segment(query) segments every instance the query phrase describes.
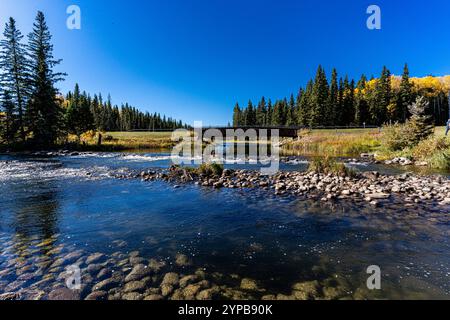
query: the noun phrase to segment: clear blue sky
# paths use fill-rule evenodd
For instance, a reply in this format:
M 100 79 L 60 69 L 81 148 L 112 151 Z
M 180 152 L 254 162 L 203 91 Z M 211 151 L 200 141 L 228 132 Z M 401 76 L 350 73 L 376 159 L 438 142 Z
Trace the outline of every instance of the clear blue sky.
M 37 10 L 43 10 L 54 38 L 55 56 L 64 60 L 60 68 L 69 74 L 65 82 L 58 86 L 64 94 L 78 82 L 83 89 L 91 93 L 102 92 L 105 96 L 110 92 L 114 103 L 128 102 L 144 110 L 161 112 L 188 121 L 201 120 L 208 124 L 225 124 L 230 120 L 235 101 L 245 106 L 249 98 L 256 100 L 263 95 L 275 99 L 294 93 L 314 75 L 318 65 L 322 64 L 329 73 L 334 65 L 341 74 L 345 72 L 356 79 L 363 73 L 377 76 L 383 65 L 387 65 L 393 73 L 400 74 L 405 61 L 409 63 L 412 75 L 417 76 L 450 74 L 450 0 L 342 0 L 338 1 L 284 0 L 158 0 L 122 0 L 0 0 L 0 23 L 2 27 L 9 16 L 15 17 L 23 34 L 29 32 Z M 382 31 L 371 31 L 366 28 L 366 9 L 371 4 L 378 4 L 382 11 Z M 82 13 L 82 30 L 68 30 L 66 26 L 66 7 L 72 4 L 80 5 Z

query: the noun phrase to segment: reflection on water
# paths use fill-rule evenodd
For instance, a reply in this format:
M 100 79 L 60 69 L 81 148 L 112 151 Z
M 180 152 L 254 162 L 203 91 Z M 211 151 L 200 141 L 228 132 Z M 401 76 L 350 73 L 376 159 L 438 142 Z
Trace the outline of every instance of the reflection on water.
M 0 252 L 0 293 L 23 291 L 26 298 L 41 297 L 64 284 L 64 267 L 75 262 L 83 269 L 83 280 L 88 286 L 79 297 L 84 298 L 108 272 L 129 274 L 135 260 L 148 263 L 154 258 L 162 264 L 161 271 L 155 271 L 155 281 L 160 281 L 166 272 L 173 271 L 181 275 L 204 273 L 209 282 L 221 286 L 223 296 L 239 298 L 285 295 L 290 297 L 293 284 L 312 280 L 320 283 L 319 298 L 449 298 L 450 256 L 448 212 L 443 209 L 426 207 L 418 204 L 412 207 L 405 207 L 393 198 L 389 206 L 374 208 L 364 203 L 344 202 L 329 204 L 272 195 L 262 190 L 217 190 L 188 185 L 175 189 L 172 185 L 161 182 L 150 183 L 133 180 L 118 180 L 109 177 L 109 172 L 126 168 L 135 170 L 169 166 L 169 154 L 118 154 L 110 153 L 41 159 L 3 156 L 0 160 Z M 369 293 L 365 286 L 367 277 L 366 268 L 370 265 L 379 265 L 383 271 L 382 291 Z M 259 290 L 245 291 L 242 287 L 242 278 L 257 280 Z M 298 170 L 307 167 L 303 161 L 283 164 L 285 169 Z M 92 253 L 101 253 L 106 256 L 100 263 L 88 258 Z M 179 263 L 181 253 L 189 263 Z M 149 289 L 138 291 L 143 297 Z

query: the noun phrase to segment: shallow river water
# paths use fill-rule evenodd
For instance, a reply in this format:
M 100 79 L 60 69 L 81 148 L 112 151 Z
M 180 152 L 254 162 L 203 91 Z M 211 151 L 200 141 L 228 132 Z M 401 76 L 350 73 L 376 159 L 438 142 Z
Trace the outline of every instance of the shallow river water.
M 219 286 L 223 298 L 292 297 L 292 286 L 297 283 L 316 281 L 318 293 L 311 294 L 312 298 L 450 299 L 450 222 L 448 208 L 417 205 L 407 207 L 393 198 L 389 204 L 376 208 L 364 203 L 342 201 L 333 204 L 278 196 L 263 190 L 239 189 L 215 189 L 188 184 L 176 188 L 170 183 L 115 179 L 110 172 L 169 167 L 169 156 L 162 153 L 138 154 L 101 153 L 59 157 L 0 156 L 0 294 L 7 292 L 21 292 L 24 299 L 47 298 L 50 291 L 66 286 L 62 274 L 67 266 L 76 263 L 81 267 L 83 289 L 79 297 L 83 298 L 93 291 L 95 283 L 108 278 L 107 272 L 124 272 L 124 276 L 137 264 L 127 260 L 130 256 L 142 258 L 138 262 L 145 265 L 152 259 L 163 262 L 163 266 L 144 287 L 135 290 L 140 295 L 128 296 L 141 299 L 148 295 L 148 287 L 155 293 L 165 273 L 174 271 L 181 277 L 195 273 L 210 282 L 205 287 Z M 381 268 L 381 290 L 367 290 L 367 268 L 374 264 Z M 282 165 L 282 170 L 305 170 L 306 162 L 297 161 Z M 398 173 L 394 169 L 358 165 L 359 169 Z M 103 254 L 103 260 L 93 261 L 91 268 L 85 258 L 95 253 Z M 122 284 L 110 293 L 110 298 L 123 297 Z M 249 278 L 258 288 L 246 289 L 242 281 Z M 72 252 L 77 252 L 77 262 L 66 257 Z M 106 269 L 103 276 L 99 276 L 100 269 Z

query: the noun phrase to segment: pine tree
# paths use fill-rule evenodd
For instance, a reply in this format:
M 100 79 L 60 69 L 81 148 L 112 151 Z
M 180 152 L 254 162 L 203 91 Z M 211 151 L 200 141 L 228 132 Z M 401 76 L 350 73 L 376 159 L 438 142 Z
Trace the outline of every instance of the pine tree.
M 242 115 L 241 109 L 238 103 L 237 102 L 234 108 L 233 117 L 233 126 L 236 127 L 240 126 L 241 125 Z
M 391 75 L 389 70 L 384 66 L 380 77 L 377 81 L 376 87 L 375 88 L 374 97 L 371 102 L 370 109 L 373 118 L 373 122 L 378 125 L 382 125 L 387 119 L 387 115 L 388 107 L 391 102 Z
M 256 125 L 260 126 L 264 126 L 265 125 L 267 109 L 265 99 L 263 96 L 260 101 L 256 110 Z
M 256 113 L 251 100 L 249 100 L 245 115 L 245 125 L 247 126 L 251 126 L 255 125 L 256 121 Z
M 344 88 L 342 110 L 342 125 L 349 125 L 353 123 L 355 117 L 354 102 L 354 80 L 350 81 L 349 80 L 348 76 L 346 76 L 343 84 Z
M 405 64 L 399 90 L 397 97 L 396 116 L 396 120 L 403 122 L 405 122 L 409 115 L 408 110 L 408 106 L 412 103 L 414 98 L 413 95 L 413 85 L 410 81 L 408 65 Z
M 70 133 L 77 135 L 78 138 L 80 138 L 81 134 L 94 129 L 94 118 L 91 111 L 89 99 L 88 95 L 86 93 L 80 94 L 79 84 L 76 84 L 73 95 L 66 112 L 66 125 Z
M 287 107 L 286 116 L 286 126 L 290 127 L 295 126 L 296 122 L 295 111 L 295 100 L 293 94 L 291 94 L 289 102 Z
M 9 92 L 2 89 L 1 104 L 0 112 L 3 112 L 3 116 L 1 120 L 1 128 L 0 135 L 7 144 L 11 144 L 15 142 L 16 135 L 18 122 L 15 112 L 15 107 Z
M 272 124 L 273 108 L 271 99 L 269 99 L 267 107 L 267 113 L 265 121 L 265 125 L 270 127 Z
M 429 106 L 429 103 L 425 97 L 419 96 L 414 103 L 411 104 L 408 108 L 412 116 L 407 125 L 411 128 L 411 135 L 410 139 L 412 144 L 416 144 L 421 141 L 429 137 L 433 132 L 434 127 L 433 126 L 431 117 L 426 113 Z
M 56 100 L 57 91 L 54 85 L 63 79 L 64 74 L 54 72 L 53 68 L 61 62 L 53 58 L 53 46 L 51 43 L 51 35 L 48 29 L 43 12 L 39 11 L 33 26 L 33 30 L 28 37 L 29 39 L 28 50 L 30 61 L 30 77 L 32 90 L 27 110 L 27 122 L 29 131 L 33 134 L 33 143 L 38 146 L 49 146 L 54 144 L 61 133 L 62 123 L 62 111 Z
M 316 76 L 314 83 L 312 95 L 311 116 L 311 126 L 319 126 L 324 125 L 326 121 L 325 119 L 327 100 L 328 102 L 328 90 L 329 92 L 328 84 L 325 72 L 321 66 L 319 66 L 317 71 Z
M 274 126 L 280 126 L 282 123 L 282 114 L 283 110 L 282 102 L 280 101 L 276 101 L 273 109 L 271 121 L 271 125 Z
M 345 100 L 344 102 L 345 94 L 345 88 L 344 81 L 341 76 L 339 79 L 338 92 L 338 96 L 337 109 L 335 113 L 335 122 L 337 126 L 343 126 L 344 124 L 344 106 Z
M 337 69 L 333 68 L 330 87 L 328 99 L 327 106 L 328 107 L 326 121 L 326 125 L 333 125 L 337 124 L 336 121 L 336 115 L 338 111 L 338 97 L 339 91 L 338 80 Z
M 307 126 L 309 127 L 312 125 L 311 120 L 311 114 L 312 98 L 313 86 L 313 82 L 311 79 L 307 84 L 306 89 L 301 96 L 300 101 L 298 108 L 298 121 L 299 125 L 303 126 Z
M 17 29 L 15 20 L 11 17 L 5 26 L 4 39 L 0 43 L 1 50 L 0 57 L 0 68 L 3 72 L 0 73 L 0 78 L 2 86 L 7 90 L 15 113 L 18 113 L 14 121 L 17 121 L 17 125 L 13 126 L 19 130 L 21 141 L 25 141 L 26 136 L 24 124 L 24 111 L 30 91 L 29 86 L 28 61 L 27 61 L 25 44 L 21 43 L 23 36 L 19 30 Z
M 366 124 L 369 118 L 368 117 L 368 104 L 364 94 L 365 89 L 367 80 L 365 75 L 362 75 L 357 85 L 355 100 L 355 123 L 360 126 Z

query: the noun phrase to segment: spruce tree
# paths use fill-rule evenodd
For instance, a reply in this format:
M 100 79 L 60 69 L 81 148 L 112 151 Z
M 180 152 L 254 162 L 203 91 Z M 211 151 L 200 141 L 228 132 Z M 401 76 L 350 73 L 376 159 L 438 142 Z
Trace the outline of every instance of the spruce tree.
M 369 118 L 368 117 L 368 104 L 364 94 L 365 92 L 366 84 L 367 80 L 365 75 L 362 75 L 359 81 L 358 82 L 356 90 L 355 103 L 355 123 L 360 126 L 366 124 Z
M 240 107 L 238 103 L 236 103 L 233 112 L 233 126 L 236 127 L 240 125 L 241 119 L 241 111 Z
M 267 109 L 265 99 L 263 96 L 260 101 L 256 110 L 256 124 L 259 126 L 264 126 L 265 124 L 265 120 L 267 112 Z
M 407 125 L 411 128 L 411 135 L 410 140 L 413 145 L 429 137 L 433 133 L 434 125 L 433 127 L 431 116 L 427 115 L 427 110 L 429 103 L 425 97 L 419 96 L 414 103 L 413 103 L 408 107 L 409 111 L 412 115 Z
M 251 100 L 249 100 L 245 115 L 245 125 L 248 126 L 254 126 L 256 122 L 256 112 L 253 106 L 253 104 Z
M 312 80 L 308 81 L 308 82 L 305 90 L 301 96 L 299 105 L 298 109 L 298 121 L 299 125 L 304 126 L 308 126 L 309 128 L 312 124 L 311 121 L 311 114 L 312 98 L 313 86 L 313 82 Z
M 387 115 L 388 107 L 391 101 L 391 75 L 389 70 L 384 66 L 381 74 L 378 80 L 375 88 L 374 97 L 371 103 L 371 115 L 372 113 L 374 123 L 378 125 L 382 125 L 387 119 Z
M 396 115 L 396 120 L 403 122 L 409 117 L 408 107 L 413 101 L 413 85 L 410 81 L 408 65 L 405 64 L 399 90 L 397 97 Z
M 337 109 L 335 113 L 335 122 L 337 126 L 341 126 L 344 125 L 344 103 L 345 103 L 344 99 L 345 95 L 345 90 L 344 81 L 341 76 L 339 79 L 338 94 L 338 98 Z
M 14 108 L 14 114 L 16 114 L 14 121 L 18 121 L 13 127 L 17 128 L 19 132 L 21 140 L 25 141 L 26 136 L 24 122 L 24 111 L 30 91 L 29 88 L 29 82 L 28 63 L 26 53 L 26 47 L 22 42 L 23 36 L 16 26 L 15 20 L 11 17 L 5 26 L 4 39 L 0 43 L 0 68 L 3 72 L 0 73 L 0 80 L 2 85 L 6 91 Z
M 338 79 L 337 69 L 333 68 L 330 86 L 328 99 L 327 106 L 327 110 L 326 125 L 333 125 L 337 124 L 336 121 L 336 114 L 338 111 L 338 96 L 339 92 Z
M 342 125 L 349 125 L 353 123 L 354 121 L 355 116 L 354 103 L 354 80 L 350 81 L 349 80 L 348 76 L 346 76 L 344 82 L 344 90 L 342 114 Z
M 54 144 L 61 133 L 62 123 L 62 111 L 56 99 L 57 90 L 54 85 L 63 79 L 64 74 L 54 72 L 52 69 L 62 61 L 53 59 L 53 46 L 51 43 L 51 36 L 45 20 L 44 14 L 39 11 L 33 26 L 33 30 L 29 35 L 28 54 L 29 52 L 30 66 L 31 94 L 27 109 L 27 123 L 29 131 L 32 133 L 34 144 L 41 147 L 50 146 Z
M 326 107 L 328 99 L 328 84 L 324 69 L 319 65 L 316 75 L 314 83 L 312 95 L 311 118 L 311 126 L 320 126 L 326 124 Z
M 3 112 L 1 122 L 0 135 L 7 145 L 14 143 L 16 138 L 17 128 L 18 123 L 17 118 L 15 111 L 15 107 L 10 94 L 8 91 L 2 89 L 1 96 L 0 112 Z
M 76 84 L 72 98 L 69 102 L 69 105 L 66 112 L 66 125 L 68 129 L 69 133 L 75 134 L 79 139 L 82 134 L 89 130 L 94 130 L 94 121 L 93 116 L 90 109 L 89 99 L 86 93 L 80 94 L 79 84 Z
M 272 124 L 273 108 L 271 99 L 269 99 L 268 102 L 267 108 L 267 112 L 265 121 L 265 125 L 270 127 Z
M 296 125 L 295 108 L 295 100 L 293 94 L 291 94 L 287 109 L 286 114 L 286 126 L 291 127 Z

